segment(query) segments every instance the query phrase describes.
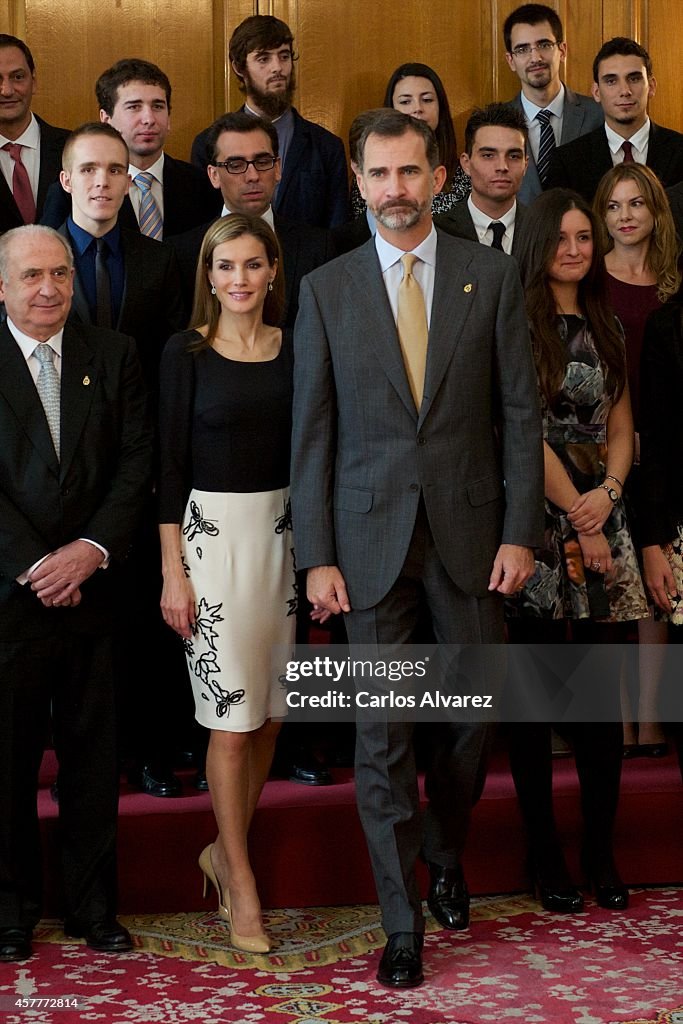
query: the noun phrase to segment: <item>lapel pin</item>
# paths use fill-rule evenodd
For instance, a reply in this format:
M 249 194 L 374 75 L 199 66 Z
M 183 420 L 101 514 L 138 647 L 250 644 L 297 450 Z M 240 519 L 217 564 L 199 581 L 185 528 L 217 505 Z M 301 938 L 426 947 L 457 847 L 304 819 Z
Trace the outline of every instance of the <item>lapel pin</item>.
M 472 287 L 473 287 L 471 283 L 467 283 L 462 290 L 466 293 L 470 293 L 472 291 Z
M 89 376 L 87 375 L 83 378 L 82 382 L 84 386 L 86 386 L 90 385 L 91 381 Z

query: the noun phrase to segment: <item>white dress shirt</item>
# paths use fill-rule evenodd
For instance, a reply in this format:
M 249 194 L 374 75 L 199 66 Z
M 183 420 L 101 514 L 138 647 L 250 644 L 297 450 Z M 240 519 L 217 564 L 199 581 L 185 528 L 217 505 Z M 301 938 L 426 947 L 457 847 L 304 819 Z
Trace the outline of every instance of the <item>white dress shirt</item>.
M 8 139 L 0 134 L 0 167 L 11 192 L 14 169 L 14 162 L 8 152 L 1 148 L 8 143 L 15 143 L 24 147 L 21 153 L 22 162 L 27 171 L 34 199 L 37 200 L 37 196 L 40 167 L 40 126 L 32 113 L 30 123 L 22 134 L 15 140 Z
M 413 275 L 420 286 L 424 297 L 428 328 L 431 321 L 431 310 L 433 297 L 437 241 L 437 234 L 433 224 L 427 238 L 411 251 L 417 258 L 413 268 Z M 393 315 L 396 322 L 398 314 L 398 292 L 403 275 L 403 267 L 400 261 L 405 252 L 385 240 L 378 231 L 375 235 L 375 243 L 383 278 Z
M 467 200 L 468 208 L 473 221 L 478 241 L 490 247 L 493 240 L 493 232 L 489 228 L 491 221 L 499 221 L 504 224 L 506 230 L 502 238 L 503 251 L 510 256 L 513 242 L 517 204 L 515 200 L 509 211 L 497 217 L 492 217 L 482 212 L 475 204 L 470 194 Z
M 622 147 L 624 141 L 630 141 L 632 148 L 633 161 L 640 164 L 646 164 L 648 149 L 650 126 L 650 121 L 647 117 L 645 124 L 627 140 L 613 130 L 605 122 L 605 130 L 612 160 L 613 166 L 622 163 L 624 159 L 624 153 Z
M 259 216 L 266 222 L 273 231 L 275 231 L 272 206 L 269 205 L 267 209 Z M 229 210 L 225 203 L 221 213 L 221 217 L 228 216 L 232 211 Z
M 540 136 L 541 126 L 535 115 L 544 109 L 552 114 L 550 121 L 557 145 L 561 145 L 561 139 L 565 98 L 565 90 L 563 84 L 556 97 L 545 107 L 540 107 L 527 98 L 522 91 L 521 96 L 521 103 L 527 121 L 529 146 L 534 159 L 537 160 L 540 143 Z

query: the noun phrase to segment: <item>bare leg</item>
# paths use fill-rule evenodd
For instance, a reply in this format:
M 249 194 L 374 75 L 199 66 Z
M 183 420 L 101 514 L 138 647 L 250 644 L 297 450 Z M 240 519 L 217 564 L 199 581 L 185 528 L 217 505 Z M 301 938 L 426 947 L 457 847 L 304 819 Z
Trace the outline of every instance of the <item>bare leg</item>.
M 279 725 L 268 720 L 261 728 L 249 733 L 236 733 L 212 730 L 207 753 L 207 778 L 219 834 L 212 851 L 213 866 L 224 891 L 230 893 L 234 931 L 244 936 L 258 935 L 263 929 L 258 894 L 248 855 L 247 836 L 250 822 L 268 772 Z
M 663 622 L 656 622 L 652 619 L 638 621 L 639 653 L 639 679 L 640 683 L 638 713 L 639 729 L 638 742 L 642 744 L 660 744 L 665 742 L 665 736 L 658 718 L 658 692 L 666 655 L 667 633 L 667 624 Z

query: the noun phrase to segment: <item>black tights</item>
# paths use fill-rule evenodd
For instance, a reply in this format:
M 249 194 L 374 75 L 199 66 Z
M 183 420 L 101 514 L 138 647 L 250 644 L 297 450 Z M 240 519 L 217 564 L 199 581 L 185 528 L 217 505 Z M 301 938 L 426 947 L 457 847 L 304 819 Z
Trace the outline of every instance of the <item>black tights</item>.
M 583 850 L 587 861 L 599 865 L 611 860 L 613 827 L 617 809 L 621 771 L 623 738 L 621 722 L 572 723 L 556 727 L 572 743 L 580 785 L 584 828 Z M 549 868 L 561 858 L 553 808 L 551 732 L 552 723 L 514 723 L 508 727 L 510 765 L 527 834 L 532 859 L 542 871 L 544 865 Z M 564 643 L 566 625 L 565 621 L 518 620 L 510 623 L 509 634 L 511 643 Z M 621 632 L 610 625 L 585 620 L 572 625 L 573 640 L 578 643 L 617 643 L 621 638 Z M 615 700 L 618 701 L 619 682 L 618 671 L 615 678 L 603 683 L 614 688 Z

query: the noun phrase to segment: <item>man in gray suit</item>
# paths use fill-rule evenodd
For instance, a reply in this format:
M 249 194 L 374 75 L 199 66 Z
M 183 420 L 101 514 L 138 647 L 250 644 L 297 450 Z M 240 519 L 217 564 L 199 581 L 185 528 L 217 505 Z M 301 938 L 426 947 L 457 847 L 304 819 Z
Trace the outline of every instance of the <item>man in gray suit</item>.
M 434 219 L 437 227 L 455 236 L 479 242 L 509 254 L 515 254 L 516 228 L 523 221 L 525 209 L 516 199 L 523 181 L 528 162 L 527 151 L 528 130 L 523 114 L 508 104 L 493 103 L 484 108 L 475 109 L 468 120 L 465 131 L 465 151 L 460 157 L 461 166 L 471 180 L 471 192 L 468 198 Z
M 566 59 L 567 44 L 564 40 L 561 20 L 553 9 L 544 4 L 522 4 L 505 19 L 503 30 L 507 63 L 521 81 L 521 91 L 510 104 L 524 114 L 529 128 L 529 165 L 518 198 L 528 206 L 543 190 L 551 153 L 555 146 L 563 145 L 599 127 L 603 121 L 602 109 L 590 97 L 576 93 L 560 81 L 560 68 Z
M 358 186 L 379 226 L 375 238 L 303 278 L 295 337 L 295 384 L 292 479 L 293 517 L 298 566 L 308 570 L 307 592 L 317 619 L 344 611 L 349 641 L 396 650 L 413 636 L 420 609 L 427 609 L 439 644 L 497 643 L 502 640 L 503 596 L 520 588 L 533 570 L 532 546 L 541 541 L 543 475 L 539 409 L 522 293 L 515 262 L 488 248 L 437 232 L 431 220 L 431 200 L 446 178 L 433 134 L 425 123 L 387 108 L 366 123 L 359 145 Z M 428 808 L 421 828 L 413 743 L 414 723 L 358 720 L 356 772 L 357 794 L 388 938 L 377 976 L 381 984 L 402 989 L 423 981 L 421 955 L 424 924 L 414 866 L 420 851 L 430 867 L 429 908 L 445 928 L 468 927 L 468 898 L 460 864 L 470 812 L 482 788 L 488 732 L 484 725 L 448 722 L 432 726 L 431 763 L 427 771 Z

